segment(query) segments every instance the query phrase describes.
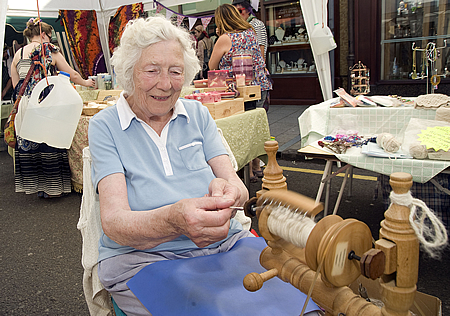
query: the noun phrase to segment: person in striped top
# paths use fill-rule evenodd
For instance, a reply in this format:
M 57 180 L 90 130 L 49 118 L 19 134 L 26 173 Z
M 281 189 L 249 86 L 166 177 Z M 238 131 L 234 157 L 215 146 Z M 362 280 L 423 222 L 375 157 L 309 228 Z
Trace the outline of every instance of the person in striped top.
M 266 29 L 264 23 L 260 20 L 255 17 L 253 9 L 249 1 L 247 0 L 233 0 L 233 4 L 238 10 L 243 19 L 250 23 L 253 27 L 256 33 L 257 37 L 257 41 L 260 47 L 262 56 L 266 62 L 266 56 L 268 44 L 268 39 Z

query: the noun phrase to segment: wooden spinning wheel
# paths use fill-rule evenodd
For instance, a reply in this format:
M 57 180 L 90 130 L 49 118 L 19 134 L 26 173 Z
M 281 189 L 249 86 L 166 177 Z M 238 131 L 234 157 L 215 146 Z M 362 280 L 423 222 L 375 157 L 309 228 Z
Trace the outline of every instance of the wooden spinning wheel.
M 365 266 L 352 259 L 363 257 L 366 252 L 372 249 L 372 233 L 366 224 L 355 219 L 343 219 L 335 214 L 324 218 L 317 223 L 309 235 L 307 241 L 304 253 L 305 260 L 309 268 L 315 271 L 321 266 L 322 280 L 326 283 L 338 287 L 348 285 L 358 278 L 361 273 L 365 275 Z M 287 236 L 276 236 L 269 229 L 268 221 L 275 207 L 289 206 L 293 212 L 303 212 L 309 216 L 314 216 L 323 209 L 322 204 L 317 204 L 314 200 L 291 191 L 284 190 L 266 191 L 258 200 L 257 205 L 262 208 L 259 213 L 259 232 L 269 243 L 272 248 L 293 248 L 285 241 Z M 371 260 L 369 271 L 376 278 L 382 275 L 384 268 L 384 254 L 377 250 L 376 260 Z M 349 253 L 353 254 L 349 259 Z
M 263 189 L 257 192 L 257 196 L 246 203 L 244 207 L 246 215 L 258 217 L 260 234 L 266 239 L 268 246 L 260 254 L 260 264 L 269 271 L 262 273 L 250 273 L 243 279 L 244 287 L 250 291 L 258 291 L 268 279 L 277 277 L 305 293 L 326 311 L 326 316 L 367 316 L 411 316 L 410 309 L 414 301 L 418 271 L 419 245 L 418 240 L 409 222 L 410 208 L 393 203 L 385 213 L 385 219 L 381 222 L 380 239 L 375 242 L 375 248 L 372 248 L 372 236 L 366 224 L 355 219 L 344 219 L 335 215 L 326 216 L 316 224 L 313 219 L 324 207 L 308 197 L 286 190 L 286 185 L 281 183 L 284 178 L 275 158 L 277 142 L 267 142 L 265 148 L 269 156 L 269 163 L 264 173 L 268 180 Z M 384 304 L 383 308 L 378 307 L 353 292 L 347 285 L 357 278 L 360 274 L 377 281 L 381 289 L 381 299 Z M 412 186 L 412 176 L 405 173 L 393 173 L 390 182 L 395 194 L 406 194 Z M 293 224 L 284 229 L 278 229 L 276 225 L 281 224 L 284 219 L 302 221 L 306 218 L 305 226 Z M 307 226 L 307 235 L 303 234 L 300 242 L 291 237 L 296 233 L 291 227 L 302 229 Z M 286 209 L 291 211 L 295 215 L 289 216 Z M 281 213 L 276 209 L 285 207 Z M 276 233 L 268 228 L 275 228 Z M 305 216 L 298 216 L 299 212 Z

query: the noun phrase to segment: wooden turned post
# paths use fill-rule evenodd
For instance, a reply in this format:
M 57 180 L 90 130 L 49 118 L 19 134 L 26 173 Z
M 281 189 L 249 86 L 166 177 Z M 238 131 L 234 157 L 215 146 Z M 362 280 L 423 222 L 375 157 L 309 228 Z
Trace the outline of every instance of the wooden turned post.
M 263 184 L 262 185 L 262 190 L 257 192 L 261 195 L 264 190 L 275 190 L 280 189 L 287 190 L 286 178 L 283 175 L 283 171 L 278 164 L 276 159 L 276 155 L 278 148 L 278 142 L 274 140 L 265 142 L 264 148 L 268 156 L 268 162 L 266 167 L 264 170 L 264 176 L 262 180 Z
M 380 281 L 382 288 L 382 297 L 385 305 L 382 310 L 382 315 L 389 315 L 402 316 L 410 315 L 409 308 L 413 305 L 416 289 L 416 285 L 418 278 L 419 252 L 419 242 L 413 230 L 410 225 L 409 219 L 410 209 L 404 206 L 392 204 L 385 213 L 385 219 L 381 222 L 380 239 L 386 239 L 396 244 L 396 256 L 392 256 L 392 260 L 396 260 L 396 262 L 387 262 L 386 266 L 392 266 L 396 267 L 396 271 L 390 274 L 386 274 L 386 270 Z M 412 185 L 412 176 L 406 173 L 399 172 L 391 174 L 390 183 L 394 192 L 398 194 L 407 194 Z

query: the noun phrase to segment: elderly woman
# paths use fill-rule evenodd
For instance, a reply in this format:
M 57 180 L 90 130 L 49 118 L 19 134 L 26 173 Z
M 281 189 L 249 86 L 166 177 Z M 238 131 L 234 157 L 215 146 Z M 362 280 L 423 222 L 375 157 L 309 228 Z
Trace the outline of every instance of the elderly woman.
M 215 124 L 207 109 L 198 102 L 179 98 L 182 87 L 189 84 L 201 68 L 188 33 L 161 16 L 129 21 L 123 33 L 120 45 L 114 53 L 112 60 L 118 81 L 124 89 L 116 105 L 103 110 L 89 121 L 89 145 L 93 160 L 93 182 L 99 196 L 103 232 L 99 245 L 99 278 L 118 305 L 128 315 L 150 315 L 145 308 L 127 287 L 126 282 L 145 266 L 152 262 L 212 254 L 227 251 L 238 239 L 251 235 L 233 217 L 231 206 L 241 206 L 248 198 L 248 191 L 233 169 L 222 143 Z

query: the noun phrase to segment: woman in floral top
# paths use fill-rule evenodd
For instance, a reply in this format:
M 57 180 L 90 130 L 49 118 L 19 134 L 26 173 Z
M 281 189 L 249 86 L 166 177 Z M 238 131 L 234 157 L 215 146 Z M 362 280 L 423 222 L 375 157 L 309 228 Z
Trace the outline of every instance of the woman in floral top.
M 232 74 L 232 59 L 233 55 L 242 52 L 251 53 L 252 57 L 254 77 L 251 85 L 260 85 L 262 93 L 261 97 L 266 96 L 266 91 L 272 89 L 272 85 L 268 78 L 268 74 L 263 57 L 257 43 L 256 34 L 252 26 L 240 16 L 239 11 L 233 6 L 229 4 L 224 4 L 215 9 L 215 22 L 217 26 L 217 33 L 219 37 L 214 47 L 209 63 L 210 70 L 219 69 L 229 70 Z
M 267 95 L 267 91 L 272 89 L 272 83 L 268 78 L 268 74 L 262 54 L 256 38 L 256 34 L 252 26 L 242 18 L 237 8 L 230 4 L 224 4 L 215 9 L 215 22 L 217 26 L 216 32 L 219 36 L 212 53 L 209 63 L 209 68 L 212 70 L 217 69 L 233 71 L 232 64 L 233 55 L 242 52 L 251 53 L 252 57 L 253 71 L 253 78 L 252 85 L 259 85 L 261 88 L 261 99 L 258 104 L 263 104 Z M 260 165 L 260 161 L 257 158 L 252 161 L 250 170 L 250 181 L 255 182 L 263 176 Z M 256 107 L 257 101 L 245 102 L 245 109 L 249 110 Z

